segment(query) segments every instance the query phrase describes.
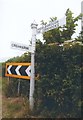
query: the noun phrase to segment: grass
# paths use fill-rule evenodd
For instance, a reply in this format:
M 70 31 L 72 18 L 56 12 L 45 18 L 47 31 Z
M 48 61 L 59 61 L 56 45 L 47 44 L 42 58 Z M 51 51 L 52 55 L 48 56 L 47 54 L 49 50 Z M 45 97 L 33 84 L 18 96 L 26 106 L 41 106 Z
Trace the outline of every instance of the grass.
M 1 93 L 2 85 L 2 78 L 0 76 L 0 91 Z
M 2 93 L 3 91 L 2 104 L 2 118 L 28 118 L 29 116 L 29 111 L 30 113 L 29 108 L 29 106 L 27 97 L 21 97 L 23 96 L 17 97 L 6 97 L 4 93 L 5 92 L 4 89 L 5 91 L 7 84 L 8 86 L 8 79 L 7 78 L 3 78 L 3 89 Z
M 2 75 L 2 64 L 0 62 L 0 78 Z
M 12 111 L 17 111 L 17 112 L 21 109 L 21 105 L 19 104 L 15 104 L 17 105 L 9 103 L 8 105 L 7 103 L 7 108 L 8 108 Z
M 28 117 L 28 113 L 27 115 L 29 109 L 28 108 L 28 101 L 27 103 L 26 98 L 21 97 L 18 97 L 14 98 L 4 98 L 3 103 L 3 110 L 2 114 L 3 118 L 24 118 Z

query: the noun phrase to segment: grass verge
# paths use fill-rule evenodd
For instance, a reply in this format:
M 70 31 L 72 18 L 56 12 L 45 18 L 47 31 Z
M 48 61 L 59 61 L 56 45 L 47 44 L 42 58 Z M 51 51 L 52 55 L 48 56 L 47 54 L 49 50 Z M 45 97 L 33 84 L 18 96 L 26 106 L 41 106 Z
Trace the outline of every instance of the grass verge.
M 26 118 L 30 117 L 29 114 L 30 110 L 29 109 L 29 105 L 28 98 L 26 97 L 21 96 L 15 97 L 6 97 L 4 93 L 6 90 L 8 83 L 8 79 L 7 78 L 3 78 L 2 82 L 3 80 L 2 85 L 3 83 L 2 87 L 3 85 L 2 94 L 3 92 L 2 99 L 2 118 Z

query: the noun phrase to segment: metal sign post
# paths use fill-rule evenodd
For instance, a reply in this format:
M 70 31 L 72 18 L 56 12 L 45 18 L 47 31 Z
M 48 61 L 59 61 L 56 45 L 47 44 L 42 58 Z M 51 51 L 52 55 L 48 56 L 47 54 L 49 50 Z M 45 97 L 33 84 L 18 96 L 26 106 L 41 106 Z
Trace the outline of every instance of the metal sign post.
M 30 108 L 32 110 L 34 106 L 34 100 L 33 96 L 34 92 L 35 80 L 35 73 L 34 64 L 35 60 L 34 59 L 35 53 L 36 39 L 37 28 L 37 24 L 35 22 L 31 24 L 32 34 L 32 45 L 31 50 L 32 48 L 31 52 L 32 50 L 31 55 L 31 72 L 30 85 L 30 92 L 29 96 Z
M 18 79 L 18 97 L 20 94 L 20 89 L 21 79 Z

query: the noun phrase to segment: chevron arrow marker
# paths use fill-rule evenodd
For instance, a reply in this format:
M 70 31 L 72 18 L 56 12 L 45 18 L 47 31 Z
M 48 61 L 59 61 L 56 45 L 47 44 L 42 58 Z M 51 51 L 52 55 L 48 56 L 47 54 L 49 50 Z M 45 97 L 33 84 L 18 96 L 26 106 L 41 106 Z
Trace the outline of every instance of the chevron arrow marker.
M 11 74 L 12 74 L 10 70 L 12 66 L 13 65 L 10 65 L 7 70 L 8 70 L 8 73 Z
M 5 76 L 13 77 L 16 78 L 29 79 L 31 78 L 31 63 L 6 63 L 6 69 Z
M 22 65 L 19 65 L 15 70 L 17 74 L 17 75 L 21 75 L 19 71 L 19 69 L 20 69 Z
M 31 77 L 31 71 L 30 73 L 31 67 L 30 65 L 25 71 L 29 77 L 30 75 Z

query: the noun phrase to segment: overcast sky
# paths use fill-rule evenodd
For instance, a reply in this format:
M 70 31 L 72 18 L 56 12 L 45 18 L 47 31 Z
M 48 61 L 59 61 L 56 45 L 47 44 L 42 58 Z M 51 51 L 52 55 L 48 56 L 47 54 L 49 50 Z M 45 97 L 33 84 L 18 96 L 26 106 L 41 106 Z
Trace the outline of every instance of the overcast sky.
M 28 45 L 31 38 L 31 23 L 35 20 L 39 25 L 40 23 L 40 21 L 43 20 L 48 21 L 50 17 L 55 17 L 55 16 L 59 19 L 60 19 L 64 16 L 67 9 L 70 8 L 70 9 L 74 14 L 75 17 L 81 13 L 81 4 L 82 0 L 0 0 L 0 62 L 4 59 L 5 61 L 5 58 L 12 57 L 20 55 L 24 53 L 24 51 L 12 49 L 11 46 L 11 42 L 21 43 L 24 44 Z M 80 29 L 81 25 L 79 21 L 79 26 L 77 28 L 76 34 L 77 36 L 80 31 Z

